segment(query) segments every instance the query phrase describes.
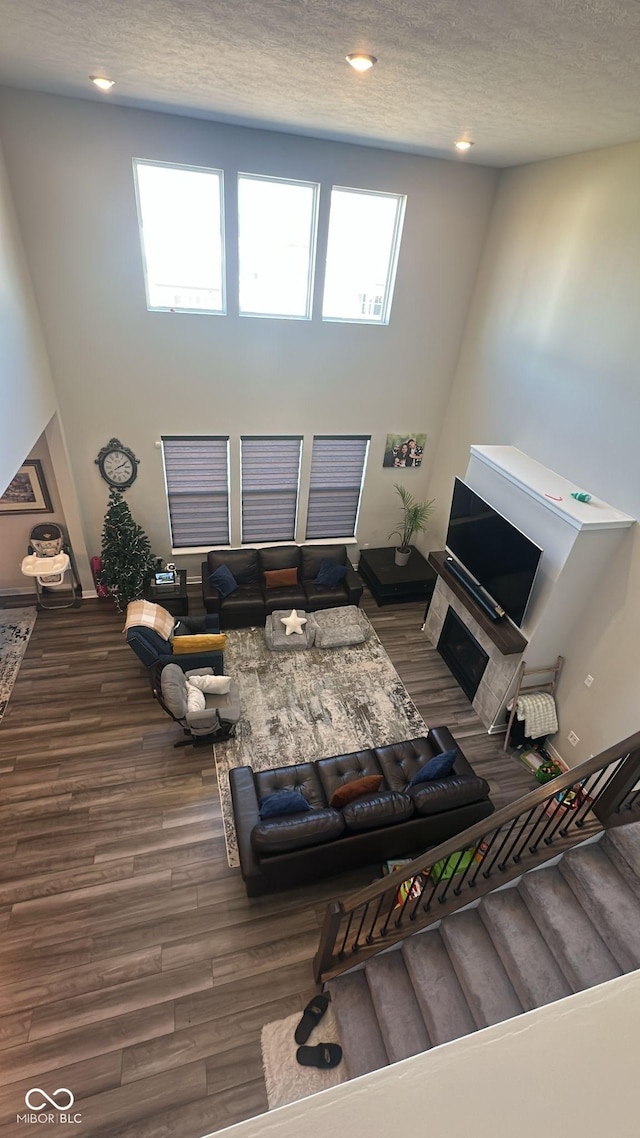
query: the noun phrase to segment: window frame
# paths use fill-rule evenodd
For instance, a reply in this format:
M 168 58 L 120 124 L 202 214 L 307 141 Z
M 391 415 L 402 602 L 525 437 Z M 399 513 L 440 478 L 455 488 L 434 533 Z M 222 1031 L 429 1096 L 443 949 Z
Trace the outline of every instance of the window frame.
M 311 321 L 313 316 L 316 268 L 321 182 L 238 171 L 236 181 L 236 202 L 237 244 L 238 248 L 237 261 L 238 276 L 237 287 L 238 316 L 242 318 L 263 319 L 276 319 L 300 321 Z M 241 228 L 240 200 L 240 179 L 309 187 L 313 190 L 313 202 L 309 236 L 309 260 L 308 264 L 305 315 L 243 311 L 240 303 L 241 270 L 240 232 Z
M 302 434 L 273 435 L 251 434 L 242 434 L 239 438 L 240 447 L 239 462 L 239 517 L 240 545 L 248 547 L 264 546 L 296 543 L 297 537 L 300 509 L 302 460 L 304 439 Z M 295 491 L 295 505 L 291 537 L 259 538 L 245 538 L 244 513 L 244 467 L 243 456 L 244 442 L 256 442 L 273 443 L 280 440 L 298 443 L 297 477 Z M 274 493 L 272 489 L 266 488 L 262 491 L 252 490 L 248 492 L 258 498 L 262 495 L 266 499 L 269 494 Z
M 190 164 L 134 158 L 132 160 L 133 166 L 134 182 L 139 240 L 142 262 L 147 312 L 212 316 L 226 316 L 228 311 L 227 304 L 227 268 L 224 170 L 220 168 L 204 167 Z M 150 304 L 149 289 L 149 279 L 142 210 L 138 178 L 138 166 L 147 166 L 208 174 L 219 175 L 219 201 L 220 205 L 219 218 L 220 233 L 221 307 L 216 309 L 208 308 L 195 308 L 168 306 L 158 306 Z
M 362 498 L 371 446 L 371 436 L 367 434 L 331 434 L 313 435 L 312 446 L 306 495 L 305 544 L 321 543 L 334 540 L 346 543 L 357 541 L 357 531 L 362 503 Z M 319 535 L 309 536 L 309 518 L 313 492 L 313 452 L 316 441 L 330 441 L 349 440 L 356 442 L 364 441 L 365 445 L 359 484 L 357 503 L 353 521 L 353 533 L 347 534 L 327 533 L 321 536 Z
M 174 554 L 186 554 L 194 552 L 206 551 L 212 548 L 227 547 L 231 545 L 231 503 L 230 436 L 226 434 L 210 435 L 172 435 L 160 435 L 160 444 L 163 468 L 163 475 L 171 549 Z M 165 443 L 175 441 L 197 443 L 216 441 L 225 443 L 226 469 L 226 499 L 227 541 L 223 542 L 213 537 L 206 542 L 194 545 L 176 545 L 174 538 L 174 530 L 171 513 L 171 494 L 167 469 L 167 461 L 165 449 Z M 201 491 L 201 497 L 213 497 L 212 492 Z M 174 497 L 177 492 L 173 491 Z
M 380 198 L 394 198 L 398 202 L 392 237 L 391 247 L 384 286 L 381 318 L 376 320 L 364 317 L 360 319 L 352 317 L 324 316 L 324 309 L 331 228 L 331 201 L 330 204 L 326 240 L 326 249 L 324 261 L 323 290 L 321 308 L 321 319 L 323 323 L 352 323 L 357 325 L 388 326 L 390 319 L 407 203 L 407 195 L 388 191 L 369 190 L 361 187 L 348 187 L 334 184 L 331 188 L 331 195 L 334 191 Z

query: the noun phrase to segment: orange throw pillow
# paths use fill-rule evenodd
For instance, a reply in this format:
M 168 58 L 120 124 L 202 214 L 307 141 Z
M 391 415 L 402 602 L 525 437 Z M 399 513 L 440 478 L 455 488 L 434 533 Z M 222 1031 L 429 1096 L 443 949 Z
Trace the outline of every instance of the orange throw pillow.
M 212 651 L 224 651 L 226 647 L 226 634 L 199 634 L 179 636 L 175 636 L 172 643 L 172 650 L 174 655 L 197 653 L 204 653 Z
M 298 584 L 298 574 L 296 568 L 283 569 L 270 571 L 265 571 L 264 575 L 265 587 L 270 588 L 289 586 L 294 586 Z
M 379 790 L 383 781 L 383 775 L 374 775 L 354 779 L 336 789 L 331 796 L 329 806 L 335 809 L 340 809 L 361 797 Z

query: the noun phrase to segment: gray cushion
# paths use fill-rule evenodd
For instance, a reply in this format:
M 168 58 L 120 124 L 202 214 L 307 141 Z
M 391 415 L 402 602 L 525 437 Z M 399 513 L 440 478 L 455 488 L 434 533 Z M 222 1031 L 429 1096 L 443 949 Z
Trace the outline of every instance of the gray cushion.
M 254 826 L 251 833 L 251 843 L 254 850 L 261 855 L 287 852 L 321 844 L 339 838 L 344 831 L 345 824 L 340 812 L 327 808 L 273 819 L 261 822 Z
M 267 617 L 265 625 L 265 642 L 270 651 L 300 651 L 312 647 L 315 637 L 316 623 L 312 614 L 306 612 L 302 609 L 296 608 L 298 616 L 306 618 L 307 622 L 304 626 L 301 635 L 297 634 L 286 635 L 286 630 L 280 618 L 289 616 L 292 610 L 290 608 L 276 610 Z
M 163 700 L 170 712 L 178 719 L 183 719 L 187 712 L 187 681 L 181 668 L 176 664 L 167 664 L 163 669 L 161 675 L 161 688 Z
M 316 612 L 315 617 L 317 627 L 315 637 L 315 646 L 322 648 L 343 647 L 360 644 L 366 641 L 371 634 L 371 627 L 366 616 L 356 605 L 345 605 Z

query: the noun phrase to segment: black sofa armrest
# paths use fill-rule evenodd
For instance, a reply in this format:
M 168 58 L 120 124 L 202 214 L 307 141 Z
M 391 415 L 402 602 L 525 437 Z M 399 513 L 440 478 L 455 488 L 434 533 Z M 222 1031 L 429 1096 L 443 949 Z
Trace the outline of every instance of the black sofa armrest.
M 360 578 L 349 562 L 347 562 L 348 566 L 348 570 L 343 582 L 346 590 L 348 599 L 347 603 L 351 605 L 359 606 L 360 601 L 363 593 L 363 585 Z
M 472 767 L 448 727 L 444 726 L 432 727 L 428 732 L 427 738 L 438 754 L 444 753 L 449 750 L 457 750 L 457 755 L 454 766 L 454 770 L 457 775 L 474 775 L 475 773 Z
M 220 593 L 209 581 L 210 572 L 207 560 L 202 563 L 201 569 L 202 581 L 202 594 L 204 606 L 207 613 L 219 614 L 220 606 Z
M 242 876 L 249 896 L 261 891 L 259 887 L 254 893 L 251 886 L 252 879 L 260 879 L 262 876 L 259 862 L 254 852 L 251 842 L 251 834 L 255 825 L 259 823 L 259 807 L 252 769 L 249 765 L 231 769 L 229 779 Z

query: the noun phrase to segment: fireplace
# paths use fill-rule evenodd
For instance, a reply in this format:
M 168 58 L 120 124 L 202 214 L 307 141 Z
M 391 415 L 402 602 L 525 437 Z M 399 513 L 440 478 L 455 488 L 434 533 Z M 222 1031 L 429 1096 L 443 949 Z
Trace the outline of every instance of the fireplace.
M 453 609 L 449 606 L 437 644 L 438 651 L 470 701 L 474 699 L 490 657 L 483 649 Z

